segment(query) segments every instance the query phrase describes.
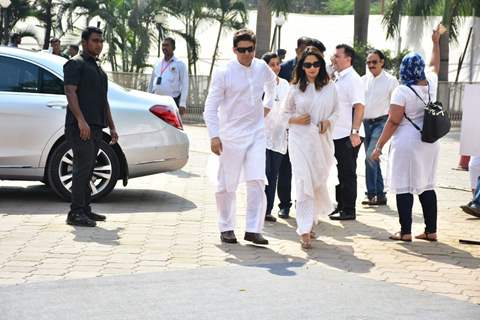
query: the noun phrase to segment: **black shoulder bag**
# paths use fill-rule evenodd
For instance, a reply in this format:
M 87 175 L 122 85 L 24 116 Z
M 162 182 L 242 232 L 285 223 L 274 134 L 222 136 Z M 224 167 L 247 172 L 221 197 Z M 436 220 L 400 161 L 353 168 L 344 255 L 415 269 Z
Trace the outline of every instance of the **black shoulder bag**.
M 432 102 L 428 85 L 428 93 L 429 99 L 427 104 L 412 87 L 408 86 L 422 102 L 425 106 L 424 109 L 423 128 L 421 129 L 404 113 L 405 118 L 421 133 L 421 141 L 428 143 L 433 143 L 444 136 L 449 132 L 451 127 L 451 123 L 446 110 L 443 110 L 442 102 Z

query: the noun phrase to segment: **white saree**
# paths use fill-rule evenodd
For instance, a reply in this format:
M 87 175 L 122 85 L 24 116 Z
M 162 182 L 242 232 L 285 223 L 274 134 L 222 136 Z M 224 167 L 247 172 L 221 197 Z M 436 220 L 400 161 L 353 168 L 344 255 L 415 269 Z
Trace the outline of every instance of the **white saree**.
M 327 181 L 332 168 L 335 163 L 332 133 L 333 126 L 338 116 L 338 103 L 336 89 L 332 82 L 317 91 L 314 85 L 309 84 L 305 92 L 301 92 L 297 86 L 291 87 L 283 109 L 289 118 L 309 114 L 312 122 L 308 125 L 290 124 L 288 146 L 297 195 L 297 205 L 296 214 L 298 227 L 297 231 L 300 235 L 310 232 L 314 224 L 316 224 L 320 215 L 326 215 L 334 209 L 327 188 Z M 324 134 L 320 134 L 320 123 L 324 120 L 329 120 L 331 124 L 330 128 Z

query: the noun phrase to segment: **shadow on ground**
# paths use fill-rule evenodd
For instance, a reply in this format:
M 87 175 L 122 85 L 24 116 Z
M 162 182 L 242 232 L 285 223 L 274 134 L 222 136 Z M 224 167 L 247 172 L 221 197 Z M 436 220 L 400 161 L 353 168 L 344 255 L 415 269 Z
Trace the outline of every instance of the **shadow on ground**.
M 197 208 L 196 204 L 189 200 L 169 192 L 150 189 L 115 189 L 111 194 L 97 202 L 92 204 L 93 209 L 99 213 L 114 214 L 148 212 L 180 212 L 189 211 Z M 0 199 L 2 199 L 2 213 L 9 214 L 56 214 L 67 213 L 70 204 L 61 200 L 45 185 L 33 185 L 26 187 L 0 187 Z

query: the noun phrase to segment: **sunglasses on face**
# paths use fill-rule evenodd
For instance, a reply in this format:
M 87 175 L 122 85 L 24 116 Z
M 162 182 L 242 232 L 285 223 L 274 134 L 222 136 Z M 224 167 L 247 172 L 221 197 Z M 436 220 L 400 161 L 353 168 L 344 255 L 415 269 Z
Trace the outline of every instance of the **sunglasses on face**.
M 313 63 L 305 62 L 303 64 L 303 68 L 308 69 L 312 67 L 317 68 L 319 68 L 321 66 L 321 62 L 319 61 L 317 61 Z
M 236 50 L 240 53 L 244 53 L 248 52 L 250 53 L 254 51 L 255 49 L 254 45 L 249 47 L 237 47 Z
M 371 65 L 369 64 L 373 65 L 376 65 L 380 62 L 377 60 L 373 60 L 371 61 L 366 61 L 367 65 Z

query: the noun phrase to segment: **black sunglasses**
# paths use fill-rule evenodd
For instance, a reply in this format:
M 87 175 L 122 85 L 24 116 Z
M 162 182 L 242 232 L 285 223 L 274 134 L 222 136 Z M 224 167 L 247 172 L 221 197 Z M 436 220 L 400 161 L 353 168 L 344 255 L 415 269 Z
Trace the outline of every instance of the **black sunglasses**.
M 378 64 L 380 62 L 377 60 L 374 60 L 370 61 L 366 61 L 367 65 L 371 64 L 374 65 Z
M 255 49 L 254 45 L 249 47 L 237 47 L 236 50 L 240 53 L 244 53 L 248 52 L 250 53 L 254 51 Z
M 303 64 L 303 68 L 308 69 L 312 67 L 317 68 L 319 68 L 321 66 L 321 62 L 319 61 L 317 61 L 313 63 L 305 62 Z

